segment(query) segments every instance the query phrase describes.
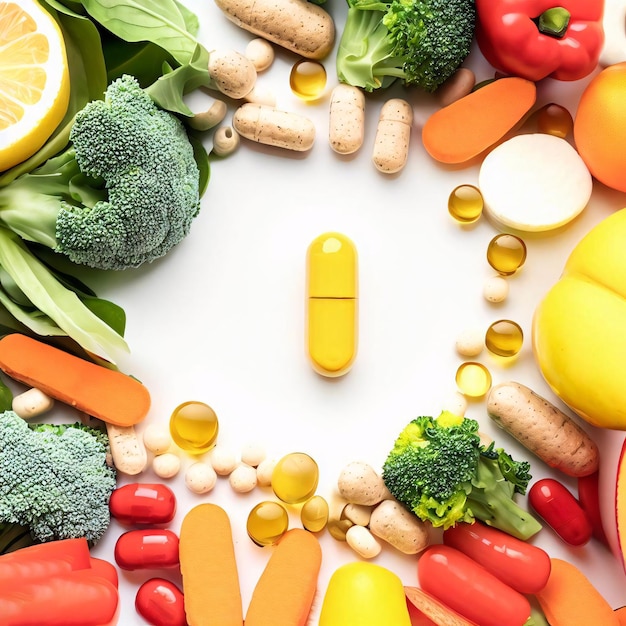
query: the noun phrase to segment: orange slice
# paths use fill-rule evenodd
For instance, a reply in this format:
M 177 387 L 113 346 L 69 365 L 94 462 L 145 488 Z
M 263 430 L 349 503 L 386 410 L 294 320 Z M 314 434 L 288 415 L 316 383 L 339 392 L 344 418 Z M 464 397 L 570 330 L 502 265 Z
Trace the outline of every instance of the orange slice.
M 0 171 L 4 171 L 33 155 L 47 140 L 61 121 L 67 110 L 70 92 L 68 64 L 63 36 L 55 20 L 36 0 L 16 0 L 12 2 L 0 1 Z

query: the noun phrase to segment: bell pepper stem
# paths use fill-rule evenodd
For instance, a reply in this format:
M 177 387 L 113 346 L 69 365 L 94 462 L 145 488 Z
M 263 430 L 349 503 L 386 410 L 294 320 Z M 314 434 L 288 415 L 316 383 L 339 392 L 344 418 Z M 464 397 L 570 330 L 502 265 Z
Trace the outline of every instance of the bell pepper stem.
M 557 38 L 562 38 L 566 33 L 571 16 L 570 12 L 563 7 L 553 7 L 543 12 L 535 21 L 539 31 L 543 34 Z

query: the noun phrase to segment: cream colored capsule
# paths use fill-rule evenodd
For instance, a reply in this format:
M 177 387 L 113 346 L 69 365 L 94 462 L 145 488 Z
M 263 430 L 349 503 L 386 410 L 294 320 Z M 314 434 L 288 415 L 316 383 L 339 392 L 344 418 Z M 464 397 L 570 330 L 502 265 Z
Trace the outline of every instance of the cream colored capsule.
M 215 0 L 216 5 L 221 9 L 227 18 L 240 27 L 301 56 L 311 59 L 322 59 L 331 52 L 335 38 L 335 26 L 331 15 L 320 6 L 306 0 L 269 0 L 265 3 L 254 0 Z
M 12 401 L 12 410 L 23 419 L 29 419 L 40 415 L 50 410 L 54 405 L 54 399 L 49 396 L 42 391 L 36 388 L 32 388 L 14 397 Z
M 306 117 L 296 113 L 284 111 L 266 105 L 253 103 L 246 103 L 238 108 L 233 115 L 233 127 L 244 138 L 266 145 L 297 151 L 307 151 L 313 146 L 315 135 L 315 128 L 313 122 Z
M 381 545 L 367 527 L 357 525 L 353 525 L 346 531 L 346 541 L 351 548 L 361 557 L 365 559 L 370 559 L 379 555 L 382 549 Z
M 372 158 L 374 164 L 379 171 L 389 174 L 399 172 L 405 166 L 408 156 L 413 113 L 411 105 L 405 100 L 398 98 L 394 98 L 385 102 L 380 112 Z
M 329 144 L 334 151 L 340 154 L 351 154 L 357 151 L 363 145 L 365 128 L 365 96 L 360 88 L 341 83 L 333 89 L 331 95 L 329 117 Z
M 256 69 L 252 61 L 244 55 L 234 50 L 227 49 L 210 51 L 208 66 L 208 72 L 216 87 L 221 93 L 235 99 L 241 99 L 251 92 L 256 83 L 257 75 Z
M 274 61 L 275 56 L 274 49 L 271 43 L 262 37 L 251 39 L 247 45 L 245 50 L 245 54 L 253 63 L 258 73 L 268 69 Z

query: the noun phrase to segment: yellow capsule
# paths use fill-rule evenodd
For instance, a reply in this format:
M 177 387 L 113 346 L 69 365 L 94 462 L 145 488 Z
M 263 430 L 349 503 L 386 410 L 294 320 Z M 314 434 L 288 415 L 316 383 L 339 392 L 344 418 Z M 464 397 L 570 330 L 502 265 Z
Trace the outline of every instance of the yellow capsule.
M 277 502 L 271 501 L 263 501 L 256 505 L 249 514 L 247 521 L 246 527 L 248 535 L 253 542 L 262 547 L 275 544 L 287 531 L 289 524 L 289 516 L 284 506 Z
M 189 401 L 181 404 L 175 408 L 170 417 L 170 433 L 175 443 L 184 450 L 192 454 L 203 454 L 214 446 L 218 435 L 219 425 L 217 416 L 212 408 L 203 402 L 197 401 Z
M 488 350 L 496 355 L 506 357 L 514 356 L 518 354 L 523 344 L 523 332 L 520 326 L 515 322 L 503 319 L 495 322 L 489 326 L 485 336 L 485 344 Z
M 466 396 L 474 398 L 479 398 L 485 395 L 490 388 L 492 383 L 492 378 L 488 369 L 482 363 L 468 361 L 461 364 L 458 369 L 456 375 L 456 382 L 460 391 Z
M 523 240 L 515 235 L 503 233 L 492 238 L 488 245 L 487 254 L 487 262 L 500 274 L 506 276 L 514 274 L 523 266 L 526 260 L 527 253 L 527 249 Z
M 358 265 L 356 248 L 349 238 L 337 232 L 330 232 L 318 236 L 310 245 L 307 252 L 307 311 L 306 332 L 307 351 L 314 370 L 320 374 L 329 377 L 338 377 L 348 372 L 356 357 L 358 338 Z
M 323 65 L 316 61 L 306 59 L 302 59 L 292 67 L 289 80 L 291 89 L 294 94 L 305 101 L 317 100 L 322 94 L 326 86 L 327 76 L 326 71 Z
M 458 186 L 450 193 L 448 201 L 448 209 L 451 216 L 460 223 L 467 224 L 472 224 L 478 220 L 482 214 L 484 206 L 483 198 L 479 189 L 473 185 L 467 184 L 463 184 Z

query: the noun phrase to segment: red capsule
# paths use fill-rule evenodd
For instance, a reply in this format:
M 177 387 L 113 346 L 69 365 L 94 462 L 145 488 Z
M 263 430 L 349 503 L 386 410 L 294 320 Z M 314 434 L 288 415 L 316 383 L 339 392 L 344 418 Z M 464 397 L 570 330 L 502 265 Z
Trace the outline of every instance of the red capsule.
M 529 502 L 534 509 L 557 534 L 564 541 L 573 546 L 582 546 L 590 540 L 593 530 L 591 523 L 585 512 L 577 500 L 567 488 L 555 479 L 545 478 L 534 483 L 528 494 Z
M 168 529 L 142 529 L 128 531 L 122 534 L 118 539 L 115 546 L 114 555 L 116 562 L 121 569 L 129 570 L 176 567 L 179 563 L 179 540 L 177 535 Z
M 160 524 L 169 523 L 174 517 L 176 510 L 176 499 L 172 490 L 164 484 L 136 483 L 131 483 L 115 489 L 111 495 L 109 502 L 109 508 L 112 516 L 124 525 Z
M 182 591 L 173 583 L 163 578 L 152 578 L 141 585 L 137 592 L 135 600 L 135 607 L 138 613 L 152 626 L 187 626 L 187 621 L 184 606 L 184 597 Z

